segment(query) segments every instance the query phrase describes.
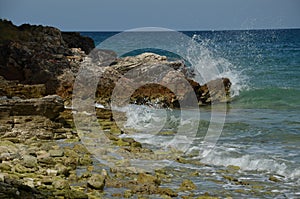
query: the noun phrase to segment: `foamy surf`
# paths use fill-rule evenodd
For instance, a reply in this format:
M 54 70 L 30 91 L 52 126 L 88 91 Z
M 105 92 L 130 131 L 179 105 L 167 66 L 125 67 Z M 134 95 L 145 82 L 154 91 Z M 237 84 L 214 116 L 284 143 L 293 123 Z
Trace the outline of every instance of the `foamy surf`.
M 285 160 L 281 160 L 264 155 L 259 155 L 241 154 L 236 157 L 232 157 L 228 151 L 224 152 L 218 152 L 214 151 L 207 156 L 202 159 L 201 158 L 201 162 L 212 165 L 221 166 L 227 166 L 231 165 L 238 166 L 241 170 L 248 171 L 262 171 L 266 172 L 280 175 L 286 178 L 296 179 L 300 177 L 300 169 L 291 167 L 292 162 L 289 162 Z

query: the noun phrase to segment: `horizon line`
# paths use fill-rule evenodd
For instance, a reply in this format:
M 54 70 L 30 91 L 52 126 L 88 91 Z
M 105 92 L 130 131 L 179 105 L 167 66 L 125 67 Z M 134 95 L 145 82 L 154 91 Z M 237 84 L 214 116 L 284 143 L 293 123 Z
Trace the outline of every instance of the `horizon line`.
M 185 32 L 186 31 L 205 31 L 209 32 L 226 31 L 246 31 L 265 30 L 295 30 L 300 29 L 300 27 L 275 27 L 257 28 L 237 28 L 229 29 L 223 28 L 217 29 L 219 28 L 213 29 L 214 28 L 208 29 L 198 29 L 198 30 L 193 28 L 189 29 L 178 29 L 166 27 L 153 26 L 151 27 L 156 28 L 164 28 L 169 29 L 173 31 Z M 58 28 L 60 31 L 65 32 L 120 32 L 129 31 L 137 28 L 132 28 L 120 30 L 115 29 L 114 31 L 113 29 L 107 30 L 90 30 L 70 29 L 65 29 L 58 26 L 60 25 L 48 24 L 44 24 L 36 23 L 36 24 L 29 22 L 16 23 L 12 20 L 0 17 L 1 20 L 8 21 L 12 22 L 13 25 L 20 26 L 25 24 L 34 25 L 38 25 L 51 27 Z M 138 27 L 141 28 L 147 28 L 152 26 L 144 26 L 145 27 Z
M 230 31 L 261 31 L 278 30 L 300 30 L 300 27 L 281 27 L 279 28 L 262 28 L 244 29 L 207 29 L 198 30 L 194 29 L 170 29 L 171 31 L 188 32 L 213 32 Z M 132 29 L 122 30 L 69 30 L 59 29 L 63 32 L 122 32 L 131 30 Z M 144 31 L 140 31 L 138 32 L 142 32 Z M 149 32 L 147 31 L 146 31 L 144 32 Z M 54 27 L 53 25 L 52 27 Z M 154 30 L 153 32 L 155 32 Z M 157 32 L 159 32 L 158 30 Z

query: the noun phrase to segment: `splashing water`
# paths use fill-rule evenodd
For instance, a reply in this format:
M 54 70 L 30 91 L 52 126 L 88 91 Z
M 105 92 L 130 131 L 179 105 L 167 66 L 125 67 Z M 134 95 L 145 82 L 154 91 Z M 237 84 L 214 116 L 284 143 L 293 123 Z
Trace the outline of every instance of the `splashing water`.
M 201 84 L 204 84 L 213 79 L 225 77 L 229 78 L 232 84 L 231 89 L 231 96 L 233 97 L 239 95 L 240 91 L 244 90 L 248 87 L 246 82 L 247 78 L 243 73 L 243 71 L 238 71 L 235 66 L 226 59 L 217 55 L 217 53 L 213 52 L 217 49 L 213 47 L 215 45 L 213 41 L 209 39 L 202 39 L 200 35 L 194 34 L 191 40 L 188 51 L 188 62 L 194 66 L 195 70 L 195 75 L 194 80 Z

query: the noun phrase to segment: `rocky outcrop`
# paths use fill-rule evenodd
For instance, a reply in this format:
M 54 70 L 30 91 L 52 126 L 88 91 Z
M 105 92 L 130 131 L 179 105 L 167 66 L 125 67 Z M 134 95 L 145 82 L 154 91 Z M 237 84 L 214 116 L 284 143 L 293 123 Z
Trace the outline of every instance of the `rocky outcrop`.
M 15 97 L 11 99 L 4 97 L 0 98 L 0 138 L 3 139 L 9 140 L 13 142 L 19 142 L 23 140 L 35 138 L 45 140 L 59 139 L 67 137 L 67 133 L 71 131 L 70 129 L 64 128 L 64 124 L 61 122 L 56 122 L 61 113 L 64 109 L 63 100 L 58 96 L 47 96 L 42 98 L 22 99 Z
M 62 98 L 58 96 L 52 95 L 54 96 L 47 96 L 42 98 L 22 99 L 16 98 L 10 99 L 3 97 L 0 101 L 0 105 L 1 114 L 2 116 L 5 112 L 8 116 L 37 116 L 37 115 L 46 117 L 52 120 L 58 117 L 60 113 L 64 110 L 64 106 Z
M 195 104 L 191 99 L 195 95 L 199 105 L 207 105 L 213 103 L 228 102 L 230 99 L 230 89 L 231 83 L 228 78 L 221 78 L 213 80 L 204 85 L 201 85 L 193 80 L 193 74 L 191 70 L 180 61 L 168 61 L 166 57 L 151 53 L 144 53 L 138 56 L 130 57 L 118 58 L 107 67 L 103 67 L 96 94 L 96 101 L 102 104 L 108 104 L 114 100 L 113 103 L 117 103 L 117 105 L 124 105 L 129 103 L 149 105 L 156 105 L 157 107 L 164 108 L 168 107 L 173 108 L 179 108 L 180 104 L 190 105 Z M 81 65 L 91 64 L 89 60 L 87 60 Z M 91 71 L 86 73 L 94 74 L 97 71 Z M 85 83 L 89 81 L 88 79 L 82 81 Z
M 145 53 L 131 57 L 118 58 L 114 52 L 107 50 L 100 50 L 96 49 L 92 50 L 95 46 L 90 38 L 80 36 L 80 34 L 68 32 L 62 33 L 57 29 L 52 27 L 34 26 L 26 24 L 18 27 L 6 21 L 1 21 L 0 26 L 3 27 L 0 32 L 0 84 L 2 87 L 0 90 L 0 95 L 10 97 L 17 96 L 23 98 L 34 98 L 48 95 L 57 94 L 70 103 L 71 99 L 73 86 L 78 69 L 85 64 L 92 64 L 101 69 L 102 72 L 96 93 L 97 102 L 108 105 L 112 100 L 113 90 L 120 104 L 130 103 L 154 105 L 155 103 L 159 107 L 164 107 L 179 108 L 179 104 L 192 104 L 191 99 L 195 93 L 199 105 L 205 105 L 213 103 L 224 102 L 229 101 L 230 80 L 226 78 L 213 80 L 204 85 L 200 85 L 193 80 L 193 72 L 180 61 L 168 61 L 167 57 L 158 55 L 153 53 Z M 84 83 L 89 81 L 87 78 Z
M 62 37 L 65 42 L 67 46 L 67 47 L 72 48 L 79 48 L 85 52 L 87 54 L 89 54 L 95 47 L 94 41 L 91 38 L 82 36 L 79 33 L 75 32 L 62 32 Z
M 0 96 L 5 96 L 9 98 L 15 97 L 24 98 L 22 99 L 34 98 L 38 98 L 42 97 L 46 95 L 46 88 L 44 84 L 38 84 L 32 85 L 20 84 L 16 81 L 9 81 L 0 76 Z
M 46 88 L 46 94 L 53 94 L 57 93 L 57 90 L 62 84 L 60 76 L 66 73 L 71 73 L 74 75 L 79 67 L 78 61 L 79 62 L 83 53 L 70 49 L 76 47 L 89 51 L 95 47 L 90 38 L 82 37 L 76 33 L 66 33 L 63 38 L 61 31 L 56 28 L 51 27 L 37 26 L 25 24 L 17 27 L 10 22 L 1 20 L 0 25 L 0 76 L 3 76 L 7 80 L 15 80 L 19 83 L 28 85 L 44 84 Z M 75 42 L 71 42 L 73 36 Z

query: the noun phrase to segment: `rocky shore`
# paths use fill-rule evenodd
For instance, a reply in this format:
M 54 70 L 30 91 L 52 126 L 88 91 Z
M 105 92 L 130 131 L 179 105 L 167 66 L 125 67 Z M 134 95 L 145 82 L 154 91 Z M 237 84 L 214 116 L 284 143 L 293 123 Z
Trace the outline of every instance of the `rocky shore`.
M 118 84 L 117 96 L 119 105 L 130 103 L 140 105 L 155 105 L 159 108 L 179 108 L 183 104 L 187 104 L 191 95 L 195 94 L 199 106 L 230 101 L 230 80 L 225 77 L 211 81 L 204 85 L 200 85 L 193 80 L 193 72 L 180 61 L 168 61 L 167 57 L 151 53 L 146 53 L 132 57 L 117 57 L 114 52 L 106 50 L 96 50 L 92 40 L 77 33 L 64 33 L 53 27 L 33 26 L 28 24 L 17 26 L 8 21 L 0 20 L 0 198 L 170 198 L 174 197 L 189 198 L 214 198 L 212 193 L 199 194 L 195 196 L 196 186 L 188 177 L 197 174 L 187 170 L 182 177 L 181 185 L 176 189 L 168 188 L 168 183 L 172 182 L 174 175 L 183 175 L 172 173 L 166 168 L 150 172 L 136 168 L 126 161 L 116 161 L 115 166 L 111 167 L 101 163 L 91 154 L 81 142 L 74 125 L 72 110 L 65 107 L 72 107 L 72 91 L 76 75 L 82 65 L 89 60 L 103 72 L 96 90 L 96 102 L 109 108 L 114 89 Z M 106 135 L 112 143 L 116 147 L 129 158 L 147 157 L 154 159 L 153 152 L 149 149 L 133 139 L 120 136 L 123 132 L 119 129 L 112 117 L 111 109 L 96 108 L 98 122 L 105 128 Z M 180 152 L 173 151 L 163 157 L 182 164 L 195 164 L 199 166 L 199 162 L 190 161 L 180 156 Z M 150 77 L 152 72 L 159 73 L 160 77 L 156 79 L 157 84 L 149 83 L 145 77 Z M 247 182 L 235 181 L 227 176 L 223 181 L 232 181 L 243 184 Z M 138 78 L 136 82 L 130 81 L 133 77 Z M 166 67 L 171 70 L 162 70 Z M 128 92 L 133 94 L 128 97 Z

